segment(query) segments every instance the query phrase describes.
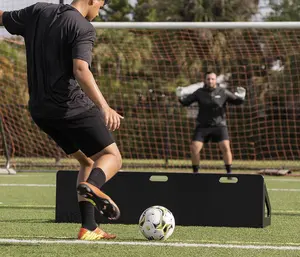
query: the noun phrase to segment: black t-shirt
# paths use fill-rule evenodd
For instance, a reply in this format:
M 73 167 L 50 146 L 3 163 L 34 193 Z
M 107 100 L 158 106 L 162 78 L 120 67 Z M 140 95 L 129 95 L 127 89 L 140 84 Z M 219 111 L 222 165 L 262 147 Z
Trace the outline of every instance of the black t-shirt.
M 41 3 L 38 3 L 21 10 L 3 13 L 3 23 L 5 27 L 11 34 L 24 36 L 26 48 L 28 83 L 30 99 L 29 100 L 29 109 L 33 117 L 54 118 L 61 118 L 74 116 L 83 112 L 91 108 L 94 104 L 81 89 L 73 74 L 73 59 L 80 59 L 86 61 L 90 67 L 92 58 L 92 48 L 95 40 L 96 34 L 94 27 L 81 15 L 79 11 L 70 5 Z

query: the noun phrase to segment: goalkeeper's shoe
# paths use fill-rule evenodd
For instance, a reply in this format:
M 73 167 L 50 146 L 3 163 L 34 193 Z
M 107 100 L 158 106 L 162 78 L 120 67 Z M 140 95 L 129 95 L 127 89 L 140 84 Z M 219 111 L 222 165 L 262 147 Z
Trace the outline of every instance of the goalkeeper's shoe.
M 87 182 L 82 182 L 78 185 L 77 190 L 78 194 L 87 199 L 89 199 L 99 212 L 104 216 L 111 220 L 117 220 L 120 216 L 120 211 L 118 207 L 111 198 L 95 186 Z
M 97 227 L 94 231 L 91 231 L 84 228 L 81 228 L 78 234 L 78 239 L 81 240 L 89 240 L 89 241 L 105 239 L 115 239 L 116 237 L 116 235 L 107 233 L 102 230 L 101 229 Z

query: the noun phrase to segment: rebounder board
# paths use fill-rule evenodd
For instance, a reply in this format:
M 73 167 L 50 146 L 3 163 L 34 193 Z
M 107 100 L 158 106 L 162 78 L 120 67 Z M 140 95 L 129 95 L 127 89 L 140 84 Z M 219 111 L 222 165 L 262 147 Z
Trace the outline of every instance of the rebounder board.
M 97 222 L 106 223 L 131 224 L 137 224 L 141 213 L 147 208 L 154 205 L 160 205 L 166 207 L 173 213 L 177 225 L 210 226 L 243 227 L 252 227 L 261 228 L 271 224 L 271 207 L 263 176 L 259 175 L 239 174 L 230 175 L 218 174 L 167 173 L 155 172 L 120 172 L 104 185 L 102 189 L 105 192 L 117 203 L 121 211 L 121 216 L 119 220 L 115 221 L 109 221 L 104 218 L 96 211 L 96 218 Z M 81 219 L 78 206 L 76 188 L 77 171 L 58 171 L 57 176 L 56 199 L 56 222 L 70 222 L 79 223 Z

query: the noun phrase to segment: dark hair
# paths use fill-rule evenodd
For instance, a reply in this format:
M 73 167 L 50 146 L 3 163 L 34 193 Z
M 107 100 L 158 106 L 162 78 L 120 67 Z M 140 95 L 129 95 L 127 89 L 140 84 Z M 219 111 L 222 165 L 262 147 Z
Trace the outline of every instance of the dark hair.
M 216 73 L 212 71 L 208 71 L 205 73 L 205 77 L 206 79 L 207 75 L 211 74 L 215 74 Z
M 110 1 L 111 0 L 104 0 L 104 5 L 108 4 Z

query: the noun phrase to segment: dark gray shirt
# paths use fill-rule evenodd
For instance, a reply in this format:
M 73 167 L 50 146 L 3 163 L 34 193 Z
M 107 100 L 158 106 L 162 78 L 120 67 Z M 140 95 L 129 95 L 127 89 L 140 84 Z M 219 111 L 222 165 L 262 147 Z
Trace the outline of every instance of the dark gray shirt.
M 201 88 L 197 90 L 192 94 L 183 99 L 179 99 L 180 103 L 185 106 L 188 106 L 197 101 L 199 108 L 197 119 L 198 127 L 202 127 L 204 128 L 209 127 L 213 127 L 226 126 L 226 104 L 228 103 L 236 105 L 242 104 L 244 101 L 243 99 L 235 95 L 226 89 L 219 87 L 219 86 L 214 89 L 209 88 L 205 86 L 205 87 Z
M 73 72 L 73 59 L 80 59 L 86 61 L 90 67 L 92 59 L 92 50 L 96 35 L 94 27 L 80 14 L 78 10 L 69 5 L 41 3 L 37 3 L 24 9 L 3 13 L 3 23 L 5 27 L 11 34 L 23 36 L 25 40 L 27 64 L 28 85 L 30 98 L 29 101 L 29 109 L 33 117 L 54 118 L 61 118 L 74 116 L 83 112 L 89 109 L 94 105 L 81 89 L 74 77 Z

